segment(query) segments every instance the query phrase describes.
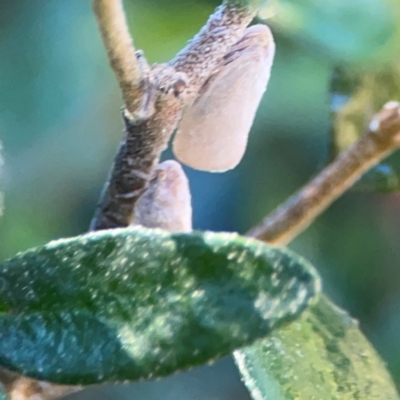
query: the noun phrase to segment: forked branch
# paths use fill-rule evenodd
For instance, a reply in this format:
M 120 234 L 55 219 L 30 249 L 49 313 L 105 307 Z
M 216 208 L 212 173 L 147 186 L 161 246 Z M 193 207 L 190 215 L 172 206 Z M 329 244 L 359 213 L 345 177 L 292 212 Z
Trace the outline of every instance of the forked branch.
M 126 132 L 104 190 L 91 229 L 106 229 L 115 227 L 128 226 L 132 221 L 135 203 L 151 181 L 161 153 L 165 148 L 185 105 L 185 100 L 191 97 L 206 80 L 230 47 L 238 40 L 256 12 L 256 1 L 224 0 L 223 4 L 210 18 L 199 34 L 177 56 L 169 65 L 159 66 L 150 69 L 143 55 L 136 51 L 129 31 L 123 7 L 122 0 L 93 0 L 93 7 L 109 60 L 120 87 L 125 105 L 124 119 L 126 127 Z M 2 370 L 0 378 L 11 400 L 49 400 L 61 395 L 80 389 L 79 387 L 63 387 L 33 380 Z M 186 226 L 187 222 L 183 221 L 179 226 Z M 182 82 L 182 76 L 187 77 L 186 81 Z M 149 187 L 155 190 L 154 184 Z
M 124 112 L 126 132 L 99 203 L 96 213 L 91 225 L 92 230 L 108 229 L 128 226 L 132 221 L 135 204 L 146 189 L 158 164 L 160 156 L 167 146 L 169 140 L 180 119 L 184 107 L 190 102 L 233 44 L 237 42 L 255 14 L 257 9 L 258 0 L 226 0 L 209 19 L 197 36 L 167 65 L 158 65 L 148 68 L 144 56 L 135 54 L 126 24 L 122 6 L 122 0 L 94 0 L 94 9 L 112 67 L 121 87 L 127 110 Z

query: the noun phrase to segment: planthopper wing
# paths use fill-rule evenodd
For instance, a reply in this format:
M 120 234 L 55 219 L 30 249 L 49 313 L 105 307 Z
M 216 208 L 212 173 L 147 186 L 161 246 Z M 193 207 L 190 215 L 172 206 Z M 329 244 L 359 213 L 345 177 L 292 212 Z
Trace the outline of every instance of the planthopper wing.
M 184 114 L 173 142 L 173 150 L 177 158 L 182 162 L 195 169 L 216 172 L 221 172 L 234 168 L 241 160 L 245 151 L 249 132 L 258 107 L 269 80 L 275 49 L 274 41 L 270 29 L 264 25 L 255 25 L 247 28 L 241 40 L 235 44 L 223 59 L 220 65 L 203 86 L 193 103 Z

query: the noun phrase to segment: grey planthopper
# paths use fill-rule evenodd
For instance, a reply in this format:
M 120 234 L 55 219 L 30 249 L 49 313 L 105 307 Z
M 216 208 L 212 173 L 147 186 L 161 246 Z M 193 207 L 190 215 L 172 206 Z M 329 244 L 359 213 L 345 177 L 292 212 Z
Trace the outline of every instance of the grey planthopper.
M 243 156 L 247 145 L 248 136 L 259 104 L 268 84 L 275 51 L 275 46 L 272 34 L 269 28 L 264 25 L 254 25 L 246 29 L 242 39 L 237 42 L 223 58 L 220 64 L 203 86 L 192 104 L 185 112 L 179 126 L 173 142 L 173 150 L 177 158 L 182 162 L 195 169 L 216 172 L 222 172 L 233 168 L 239 163 Z
M 192 229 L 192 213 L 191 198 L 188 180 L 180 164 L 173 160 L 168 160 L 159 164 L 151 180 L 147 189 L 139 199 L 135 206 L 134 217 L 131 225 L 140 225 L 150 228 L 160 228 L 174 232 L 190 232 Z

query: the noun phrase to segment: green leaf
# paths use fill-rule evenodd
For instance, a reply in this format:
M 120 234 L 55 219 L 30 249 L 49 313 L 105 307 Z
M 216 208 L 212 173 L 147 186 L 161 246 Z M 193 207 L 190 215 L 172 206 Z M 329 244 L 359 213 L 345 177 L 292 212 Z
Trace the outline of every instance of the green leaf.
M 311 307 L 296 321 L 291 324 L 274 331 L 269 337 L 247 348 L 235 352 L 235 359 L 246 385 L 254 400 L 292 400 L 296 399 L 353 400 L 374 400 L 400 400 L 390 376 L 376 352 L 360 331 L 357 322 L 321 295 L 320 301 Z
M 69 384 L 87 384 L 106 381 L 132 380 L 161 376 L 216 359 L 269 334 L 277 326 L 297 318 L 319 291 L 319 279 L 309 263 L 288 250 L 270 247 L 260 242 L 233 234 L 198 233 L 174 234 L 159 230 L 136 228 L 110 230 L 52 242 L 45 246 L 20 254 L 0 266 L 0 364 L 15 371 L 43 380 Z

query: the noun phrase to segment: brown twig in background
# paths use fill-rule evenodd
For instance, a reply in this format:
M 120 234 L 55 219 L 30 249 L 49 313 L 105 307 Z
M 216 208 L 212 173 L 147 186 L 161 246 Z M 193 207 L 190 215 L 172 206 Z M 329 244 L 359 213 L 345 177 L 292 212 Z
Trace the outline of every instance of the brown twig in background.
M 390 102 L 376 115 L 370 125 L 369 130 L 350 147 L 344 151 L 329 165 L 299 191 L 269 215 L 265 219 L 261 224 L 250 231 L 248 235 L 275 245 L 285 245 L 306 228 L 332 203 L 357 181 L 364 173 L 377 164 L 400 146 L 400 102 Z
M 154 104 L 154 113 L 139 112 L 140 118 L 127 107 L 124 116 L 126 132 L 117 155 L 108 181 L 104 189 L 91 226 L 91 230 L 107 229 L 128 226 L 132 221 L 135 204 L 146 189 L 157 165 L 161 154 L 167 146 L 169 140 L 181 117 L 183 108 L 192 101 L 197 92 L 208 78 L 215 70 L 230 47 L 238 41 L 256 12 L 255 5 L 245 5 L 242 1 L 226 0 L 210 18 L 197 36 L 167 65 L 155 65 L 148 71 L 143 84 L 143 90 L 125 94 L 124 99 L 128 98 L 135 105 Z M 125 19 L 121 17 L 122 9 L 121 0 L 94 0 L 94 9 L 113 69 L 123 91 L 130 90 L 125 78 L 131 75 L 130 68 L 123 55 L 112 50 L 113 43 L 118 43 L 118 35 L 122 35 L 120 41 L 129 47 L 131 43 L 126 39 L 127 31 Z M 127 59 L 132 58 L 134 51 L 132 46 Z M 137 74 L 132 74 L 135 83 L 137 86 Z M 125 28 L 117 27 L 119 21 Z M 142 55 L 142 64 L 146 64 Z M 124 72 L 124 67 L 129 69 Z
M 9 400 L 54 400 L 80 390 L 82 388 L 78 386 L 70 386 L 56 385 L 45 382 L 38 381 L 12 372 L 2 368 L 0 368 L 0 381 L 7 395 Z
M 136 56 L 136 52 L 133 43 L 127 24 L 123 7 L 122 1 L 118 0 L 95 0 L 93 3 L 93 9 L 97 19 L 100 30 L 110 63 L 117 77 L 118 82 L 120 86 L 125 105 L 131 114 L 135 115 L 140 112 L 143 95 L 143 81 L 141 65 Z

